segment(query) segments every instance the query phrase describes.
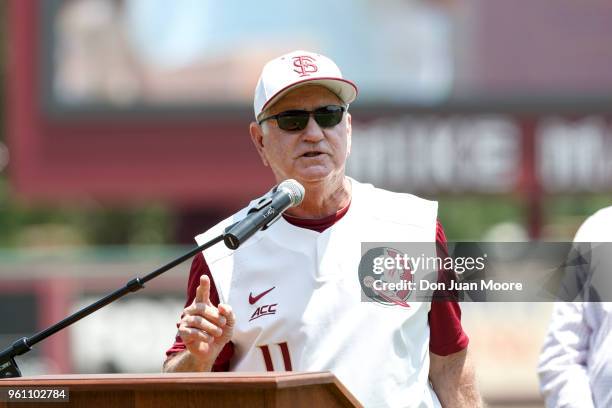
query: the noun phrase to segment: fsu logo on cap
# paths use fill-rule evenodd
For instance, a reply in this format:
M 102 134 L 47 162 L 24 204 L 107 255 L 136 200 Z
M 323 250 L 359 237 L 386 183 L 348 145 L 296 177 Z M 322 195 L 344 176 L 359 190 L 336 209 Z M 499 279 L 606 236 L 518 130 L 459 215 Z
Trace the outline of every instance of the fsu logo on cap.
M 297 56 L 293 58 L 293 65 L 297 68 L 293 70 L 301 77 L 308 76 L 313 73 L 318 71 L 318 68 L 313 57 L 309 56 Z

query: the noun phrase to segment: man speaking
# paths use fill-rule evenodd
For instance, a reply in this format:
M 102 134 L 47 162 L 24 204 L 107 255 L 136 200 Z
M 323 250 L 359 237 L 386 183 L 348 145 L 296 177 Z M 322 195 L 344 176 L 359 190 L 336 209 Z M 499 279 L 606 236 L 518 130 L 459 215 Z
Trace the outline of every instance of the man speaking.
M 274 59 L 265 65 L 256 87 L 254 100 L 255 120 L 249 127 L 251 139 L 264 165 L 270 167 L 278 183 L 294 178 L 305 188 L 305 195 L 300 205 L 289 209 L 280 219 L 266 230 L 258 232 L 234 252 L 218 244 L 194 258 L 189 279 L 186 307 L 178 325 L 178 334 L 164 364 L 165 372 L 195 371 L 331 371 L 367 407 L 478 407 L 480 401 L 467 351 L 468 339 L 461 327 L 459 305 L 454 302 L 414 302 L 404 307 L 387 307 L 374 302 L 363 302 L 357 273 L 362 242 L 405 241 L 447 243 L 437 218 L 437 204 L 411 195 L 385 191 L 349 178 L 345 174 L 345 165 L 351 149 L 351 117 L 347 107 L 357 96 L 357 86 L 343 77 L 335 63 L 324 55 L 303 51 L 296 51 Z M 244 210 L 195 238 L 201 243 L 221 234 L 225 229 L 246 215 Z

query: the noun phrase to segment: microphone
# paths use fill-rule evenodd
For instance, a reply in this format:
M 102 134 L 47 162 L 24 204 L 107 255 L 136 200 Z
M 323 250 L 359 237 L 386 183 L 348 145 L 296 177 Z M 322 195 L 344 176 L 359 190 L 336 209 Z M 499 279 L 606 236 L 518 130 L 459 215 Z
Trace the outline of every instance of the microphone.
M 259 230 L 265 229 L 279 219 L 283 212 L 292 207 L 299 205 L 303 200 L 305 191 L 302 185 L 293 179 L 289 179 L 282 182 L 259 200 L 255 206 L 249 210 L 247 216 L 242 220 L 226 228 L 223 237 L 225 245 L 230 249 L 235 250 Z

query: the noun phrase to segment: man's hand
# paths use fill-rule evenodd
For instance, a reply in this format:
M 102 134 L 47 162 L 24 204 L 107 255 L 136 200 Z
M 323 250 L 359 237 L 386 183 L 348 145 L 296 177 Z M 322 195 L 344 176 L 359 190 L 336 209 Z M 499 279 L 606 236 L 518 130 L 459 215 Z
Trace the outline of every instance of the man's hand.
M 175 358 L 171 357 L 166 362 L 165 371 L 210 371 L 217 357 L 223 348 L 231 339 L 235 322 L 235 316 L 230 306 L 225 304 L 220 304 L 216 308 L 210 301 L 210 278 L 204 275 L 200 279 L 200 283 L 196 291 L 196 295 L 192 304 L 184 309 L 179 325 L 178 333 L 187 348 L 186 352 L 178 353 Z M 171 360 L 177 360 L 172 365 Z
M 430 352 L 430 364 L 429 377 L 433 387 L 441 403 L 442 407 L 447 408 L 477 408 L 482 407 L 482 401 L 477 388 L 474 369 L 470 359 L 467 349 L 445 356 L 440 356 Z

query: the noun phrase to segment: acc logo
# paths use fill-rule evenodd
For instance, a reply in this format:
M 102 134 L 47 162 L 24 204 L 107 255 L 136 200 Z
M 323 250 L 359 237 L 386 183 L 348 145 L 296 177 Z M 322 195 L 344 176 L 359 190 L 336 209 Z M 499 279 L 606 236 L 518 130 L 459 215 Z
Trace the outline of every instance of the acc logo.
M 301 76 L 299 77 L 308 76 L 313 73 L 318 71 L 318 68 L 316 64 L 314 59 L 310 56 L 297 56 L 293 58 L 293 65 L 297 68 L 293 70 Z
M 250 321 L 266 315 L 271 315 L 276 313 L 276 308 L 277 304 L 273 304 L 269 305 L 264 305 L 257 308 L 249 320 Z
M 411 308 L 407 301 L 411 292 L 408 286 L 408 282 L 412 282 L 413 278 L 411 271 L 413 268 L 411 264 L 404 268 L 400 269 L 396 268 L 386 269 L 383 273 L 379 274 L 374 273 L 374 269 L 375 260 L 379 258 L 395 258 L 402 255 L 399 251 L 386 247 L 378 247 L 370 250 L 362 257 L 358 269 L 359 280 L 363 294 L 368 298 L 378 303 L 389 306 L 396 305 L 407 308 Z M 383 288 L 387 284 L 393 284 L 393 290 Z

